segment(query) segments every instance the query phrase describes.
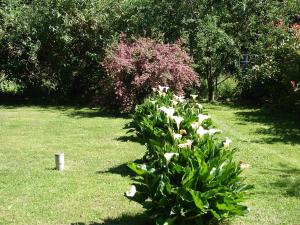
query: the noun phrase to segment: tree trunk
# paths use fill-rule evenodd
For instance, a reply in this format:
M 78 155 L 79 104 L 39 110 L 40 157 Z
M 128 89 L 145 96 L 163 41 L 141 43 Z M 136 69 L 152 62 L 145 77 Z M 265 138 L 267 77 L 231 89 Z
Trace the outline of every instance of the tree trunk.
M 207 65 L 207 77 L 208 93 L 208 101 L 210 102 L 214 101 L 214 79 L 212 71 L 212 67 L 211 62 Z

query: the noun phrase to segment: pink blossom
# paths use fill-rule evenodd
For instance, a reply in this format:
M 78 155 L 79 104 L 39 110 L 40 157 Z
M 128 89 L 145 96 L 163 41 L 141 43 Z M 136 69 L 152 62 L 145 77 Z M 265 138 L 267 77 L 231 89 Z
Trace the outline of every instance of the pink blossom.
M 123 34 L 116 49 L 113 50 L 105 59 L 102 64 L 111 80 L 111 84 L 114 88 L 114 93 L 122 108 L 129 111 L 135 104 L 151 92 L 152 88 L 156 88 L 160 85 L 163 86 L 167 86 L 178 95 L 183 95 L 186 87 L 199 84 L 197 75 L 191 66 L 191 60 L 186 51 L 182 49 L 180 45 L 176 44 L 165 44 L 157 43 L 150 39 L 146 38 L 140 38 L 135 42 L 129 43 Z

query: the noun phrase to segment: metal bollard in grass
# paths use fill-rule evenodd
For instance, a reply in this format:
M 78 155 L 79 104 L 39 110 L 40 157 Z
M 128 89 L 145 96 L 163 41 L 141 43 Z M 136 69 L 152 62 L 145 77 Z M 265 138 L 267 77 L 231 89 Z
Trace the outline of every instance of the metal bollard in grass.
M 63 171 L 64 169 L 64 153 L 58 153 L 60 154 L 55 154 L 55 158 L 56 170 Z

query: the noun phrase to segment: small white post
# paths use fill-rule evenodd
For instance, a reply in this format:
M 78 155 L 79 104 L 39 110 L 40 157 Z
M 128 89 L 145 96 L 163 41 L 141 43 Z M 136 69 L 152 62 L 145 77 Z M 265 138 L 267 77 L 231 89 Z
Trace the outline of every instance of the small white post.
M 55 160 L 56 166 L 56 170 L 63 171 L 64 169 L 64 153 L 58 153 L 60 154 L 55 154 Z

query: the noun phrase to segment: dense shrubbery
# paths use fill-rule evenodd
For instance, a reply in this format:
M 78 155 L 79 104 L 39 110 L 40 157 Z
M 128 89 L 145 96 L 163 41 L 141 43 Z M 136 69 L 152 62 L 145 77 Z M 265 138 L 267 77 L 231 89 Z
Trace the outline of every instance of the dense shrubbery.
M 227 77 L 229 78 L 224 78 L 224 80 L 221 80 L 219 84 L 218 83 L 217 91 L 217 95 L 218 99 L 223 100 L 232 100 L 232 99 L 237 97 L 239 93 L 238 86 L 237 88 L 238 82 L 232 77 Z
M 45 94 L 46 93 L 56 92 L 60 95 L 87 95 L 93 93 L 93 89 L 97 83 L 103 76 L 99 62 L 104 58 L 104 33 L 105 25 L 103 22 L 105 18 L 103 1 L 86 0 L 62 0 L 58 1 L 54 0 L 38 1 L 34 0 L 27 3 L 23 1 L 5 1 L 1 3 L 0 18 L 1 22 L 0 35 L 0 70 L 6 74 L 7 79 L 15 81 L 22 84 L 28 91 L 41 91 Z
M 117 47 L 112 53 L 107 56 L 103 63 L 103 65 L 107 71 L 111 84 L 111 88 L 116 96 L 116 100 L 120 103 L 124 111 L 130 111 L 135 104 L 139 103 L 149 94 L 150 94 L 153 88 L 159 85 L 168 85 L 178 94 L 182 95 L 187 88 L 198 85 L 198 80 L 197 75 L 191 66 L 191 60 L 187 53 L 177 44 L 161 44 L 149 39 L 141 38 L 132 43 L 127 42 L 123 36 Z
M 245 193 L 251 186 L 244 184 L 240 174 L 247 164 L 237 164 L 233 158 L 234 150 L 230 146 L 231 140 L 227 138 L 223 141 L 218 140 L 214 135 L 220 131 L 212 127 L 212 121 L 209 116 L 202 114 L 202 106 L 194 99 L 186 100 L 169 92 L 165 93 L 162 87 L 159 93 L 148 99 L 141 105 L 136 107 L 133 119 L 129 126 L 147 146 L 147 153 L 143 164 L 130 163 L 129 167 L 139 176 L 136 183 L 126 193 L 127 197 L 142 204 L 148 211 L 150 215 L 156 219 L 157 224 L 218 224 L 237 215 L 243 215 L 248 208 L 240 204 L 245 198 Z
M 294 82 L 297 84 L 300 80 L 300 42 L 294 34 L 293 30 L 280 23 L 277 25 L 277 33 L 268 38 L 275 40 L 263 43 L 266 47 L 262 50 L 253 49 L 257 56 L 249 65 L 242 77 L 239 78 L 239 87 L 243 98 L 265 101 L 270 103 L 287 107 L 293 107 L 297 100 L 300 100 L 292 84 Z

